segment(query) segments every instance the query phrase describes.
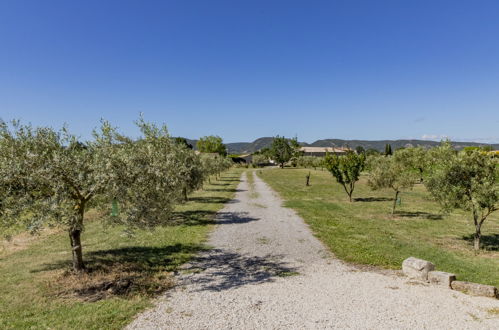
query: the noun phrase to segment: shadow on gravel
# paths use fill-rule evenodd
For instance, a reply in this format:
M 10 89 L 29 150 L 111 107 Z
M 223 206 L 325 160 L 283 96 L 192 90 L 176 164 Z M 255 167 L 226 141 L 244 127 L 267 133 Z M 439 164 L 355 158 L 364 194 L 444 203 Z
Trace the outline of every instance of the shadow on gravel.
M 198 203 L 220 203 L 224 204 L 232 200 L 230 198 L 218 197 L 190 197 L 189 196 L 188 201 Z
M 261 220 L 258 218 L 256 218 L 248 216 L 249 212 L 219 212 L 217 215 L 215 222 L 217 224 L 240 224 Z
M 246 256 L 218 249 L 214 249 L 207 254 L 196 258 L 194 262 L 182 270 L 187 273 L 198 273 L 191 276 L 190 282 L 201 286 L 197 291 L 222 291 L 247 285 L 264 283 L 274 281 L 276 277 L 283 277 L 298 274 L 296 268 L 290 267 L 281 261 L 282 256 L 276 255 L 268 255 L 263 257 L 251 256 Z M 205 270 L 209 273 L 199 272 L 200 269 Z

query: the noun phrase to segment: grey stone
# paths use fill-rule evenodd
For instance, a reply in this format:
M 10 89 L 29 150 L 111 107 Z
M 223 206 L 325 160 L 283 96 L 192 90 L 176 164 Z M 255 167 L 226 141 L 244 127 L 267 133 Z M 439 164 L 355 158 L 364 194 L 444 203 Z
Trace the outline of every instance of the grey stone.
M 460 291 L 468 294 L 478 296 L 482 296 L 494 298 L 498 298 L 498 293 L 497 288 L 493 286 L 474 283 L 470 282 L 460 281 L 453 281 L 451 284 L 451 288 L 454 290 Z
M 455 274 L 445 272 L 437 271 L 430 271 L 428 274 L 428 281 L 433 284 L 449 288 L 451 287 L 451 283 L 456 280 L 456 278 Z
M 412 279 L 416 279 L 426 281 L 428 280 L 428 272 L 435 270 L 435 265 L 428 261 L 411 257 L 409 257 L 403 261 L 402 265 L 402 269 L 405 275 Z

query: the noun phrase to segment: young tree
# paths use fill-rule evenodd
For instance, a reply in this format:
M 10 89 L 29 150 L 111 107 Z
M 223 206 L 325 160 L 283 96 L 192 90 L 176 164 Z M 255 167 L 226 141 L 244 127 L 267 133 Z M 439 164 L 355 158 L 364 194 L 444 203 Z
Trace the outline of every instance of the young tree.
M 207 136 L 200 138 L 197 142 L 197 148 L 200 152 L 205 153 L 217 153 L 223 156 L 227 156 L 227 149 L 221 137 L 217 136 Z
M 368 184 L 373 190 L 386 189 L 393 189 L 395 193 L 395 196 L 392 209 L 392 214 L 394 214 L 397 202 L 400 192 L 404 189 L 412 188 L 416 179 L 415 173 L 409 168 L 402 163 L 397 161 L 394 157 L 379 157 L 374 156 L 369 159 L 369 175 Z
M 284 137 L 276 136 L 273 141 L 268 152 L 270 158 L 280 165 L 281 168 L 284 168 L 284 165 L 294 157 L 296 157 L 299 151 L 299 145 L 296 139 L 288 139 Z
M 2 225 L 15 225 L 21 222 L 34 233 L 45 226 L 59 226 L 68 231 L 73 258 L 73 270 L 79 272 L 85 269 L 82 250 L 81 234 L 84 229 L 84 215 L 89 206 L 94 205 L 108 211 L 111 204 L 119 204 L 120 212 L 103 218 L 112 222 L 132 227 L 152 226 L 168 221 L 174 204 L 179 198 L 184 178 L 179 170 L 183 165 L 178 162 L 174 144 L 169 137 L 165 127 L 158 128 L 145 122 L 141 119 L 137 123 L 143 134 L 142 138 L 135 140 L 120 135 L 107 122 L 103 122 L 100 131 L 94 131 L 94 141 L 82 143 L 65 128 L 58 132 L 48 128 L 35 128 L 15 122 L 10 126 L 2 122 L 0 126 L 0 185 L 4 190 L 0 218 Z
M 365 165 L 365 158 L 364 154 L 357 154 L 353 152 L 347 152 L 345 156 L 329 155 L 325 156 L 325 166 L 342 186 L 349 197 L 349 201 L 352 202 L 352 195 L 355 188 L 355 184 L 359 179 L 361 173 Z
M 479 151 L 462 152 L 458 154 L 448 154 L 441 147 L 440 151 L 446 154 L 446 157 L 441 160 L 435 167 L 426 183 L 427 188 L 435 199 L 442 205 L 445 210 L 451 210 L 456 208 L 465 210 L 471 212 L 475 228 L 474 241 L 474 249 L 479 251 L 480 247 L 481 229 L 484 222 L 491 213 L 499 209 L 499 192 L 497 172 L 498 172 L 497 165 L 494 159 L 489 155 Z
M 384 155 L 387 156 L 391 156 L 392 154 L 392 149 L 390 144 L 386 144 L 385 147 L 385 151 Z
M 182 191 L 183 201 L 188 201 L 188 194 L 196 190 L 201 188 L 203 183 L 205 179 L 205 175 L 200 157 L 194 153 L 191 149 L 187 147 L 183 144 L 179 144 L 177 152 L 178 158 L 178 163 L 184 165 L 179 167 L 179 173 L 184 179 L 182 183 Z
M 419 181 L 422 183 L 424 179 L 424 174 L 426 173 L 428 166 L 428 160 L 427 153 L 425 149 L 421 147 L 414 147 L 408 148 L 398 149 L 394 154 L 396 161 L 401 163 L 405 166 L 414 170 L 419 174 Z

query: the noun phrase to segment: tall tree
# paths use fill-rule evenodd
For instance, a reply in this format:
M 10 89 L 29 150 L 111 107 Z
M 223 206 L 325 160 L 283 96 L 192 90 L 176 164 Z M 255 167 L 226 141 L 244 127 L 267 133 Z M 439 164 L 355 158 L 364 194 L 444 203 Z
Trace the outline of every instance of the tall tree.
M 387 156 L 393 155 L 392 154 L 392 149 L 391 144 L 386 144 L 385 147 L 385 151 L 384 155 Z
M 498 175 L 497 163 L 491 156 L 480 151 L 466 151 L 458 154 L 454 153 L 450 154 L 443 146 L 436 150 L 445 154 L 445 158 L 441 157 L 439 162 L 434 168 L 429 178 L 426 183 L 427 188 L 435 199 L 442 205 L 445 210 L 462 209 L 471 212 L 473 224 L 475 228 L 474 239 L 474 250 L 480 250 L 481 229 L 483 224 L 490 214 L 499 209 L 499 198 Z
M 395 193 L 392 210 L 392 214 L 394 214 L 400 192 L 404 189 L 409 189 L 414 186 L 417 176 L 413 171 L 401 162 L 397 162 L 394 157 L 379 157 L 374 156 L 369 159 L 369 175 L 368 184 L 373 190 L 386 189 L 392 189 Z
M 299 145 L 296 139 L 288 139 L 283 136 L 276 136 L 273 140 L 269 150 L 268 151 L 269 156 L 273 160 L 283 168 L 286 163 L 290 161 L 293 157 L 297 157 L 299 150 Z
M 197 148 L 200 152 L 207 153 L 217 153 L 223 156 L 227 156 L 227 149 L 224 143 L 222 138 L 218 136 L 207 136 L 200 138 L 197 142 Z
M 352 197 L 355 187 L 355 183 L 359 180 L 361 172 L 364 168 L 366 159 L 364 154 L 357 154 L 353 152 L 347 152 L 347 154 L 343 156 L 333 155 L 327 155 L 324 161 L 326 167 L 336 179 L 343 187 L 349 198 L 349 201 L 352 202 Z

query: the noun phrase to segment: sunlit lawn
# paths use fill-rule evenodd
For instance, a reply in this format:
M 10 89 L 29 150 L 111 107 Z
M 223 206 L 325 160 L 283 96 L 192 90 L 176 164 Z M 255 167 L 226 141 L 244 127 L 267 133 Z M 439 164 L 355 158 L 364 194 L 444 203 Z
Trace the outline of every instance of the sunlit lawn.
M 298 211 L 314 232 L 339 258 L 353 263 L 377 265 L 389 268 L 400 268 L 403 260 L 411 255 L 434 262 L 438 270 L 455 273 L 459 279 L 499 286 L 499 211 L 484 223 L 482 233 L 485 250 L 475 255 L 472 246 L 472 236 L 474 229 L 469 214 L 459 211 L 446 215 L 441 214 L 439 206 L 431 200 L 423 185 L 416 185 L 413 190 L 401 193 L 401 204 L 397 209 L 397 213 L 393 218 L 390 214 L 394 196 L 392 191 L 372 192 L 366 184 L 365 175 L 358 183 L 353 196 L 358 200 L 349 204 L 346 193 L 327 171 L 312 171 L 311 187 L 305 187 L 305 175 L 311 170 L 286 168 L 287 169 L 264 169 L 256 172 L 286 200 L 285 205 Z

